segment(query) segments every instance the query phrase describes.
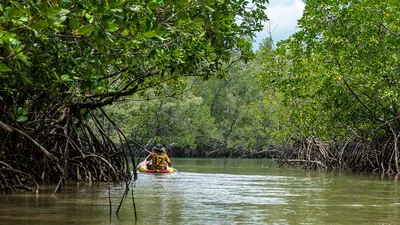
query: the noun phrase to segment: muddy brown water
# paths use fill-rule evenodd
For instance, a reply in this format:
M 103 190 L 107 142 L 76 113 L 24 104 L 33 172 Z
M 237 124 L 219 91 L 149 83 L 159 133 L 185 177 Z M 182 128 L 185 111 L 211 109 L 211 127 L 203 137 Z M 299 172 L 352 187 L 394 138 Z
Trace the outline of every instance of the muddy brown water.
M 0 224 L 14 225 L 23 224 L 31 225 L 70 224 L 111 224 L 115 225 L 140 224 L 286 224 L 400 224 L 400 187 L 395 178 L 384 175 L 337 172 L 306 171 L 292 168 L 279 168 L 269 159 L 180 159 L 176 158 L 171 160 L 180 173 L 168 174 L 152 174 L 140 173 L 134 191 L 138 219 L 135 221 L 131 194 L 124 201 L 118 216 L 115 213 L 124 189 L 124 185 L 103 183 L 99 184 L 79 183 L 71 183 L 63 187 L 61 193 L 53 194 L 55 186 L 41 186 L 39 193 L 17 193 L 10 195 L 0 195 Z M 110 193 L 112 214 L 110 218 L 109 189 Z

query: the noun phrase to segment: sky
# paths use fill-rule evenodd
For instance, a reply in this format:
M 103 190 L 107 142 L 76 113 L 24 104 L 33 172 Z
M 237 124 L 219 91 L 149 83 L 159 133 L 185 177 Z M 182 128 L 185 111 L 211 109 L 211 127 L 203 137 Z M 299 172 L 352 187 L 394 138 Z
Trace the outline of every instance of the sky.
M 301 18 L 302 16 L 305 4 L 302 0 L 269 0 L 269 4 L 267 6 L 267 15 L 270 20 L 271 24 L 272 34 L 272 38 L 275 44 L 279 41 L 287 38 L 298 30 L 297 27 L 297 20 Z M 257 33 L 256 39 L 253 45 L 254 50 L 258 50 L 259 44 L 264 38 L 269 37 L 269 35 L 265 27 L 262 32 Z

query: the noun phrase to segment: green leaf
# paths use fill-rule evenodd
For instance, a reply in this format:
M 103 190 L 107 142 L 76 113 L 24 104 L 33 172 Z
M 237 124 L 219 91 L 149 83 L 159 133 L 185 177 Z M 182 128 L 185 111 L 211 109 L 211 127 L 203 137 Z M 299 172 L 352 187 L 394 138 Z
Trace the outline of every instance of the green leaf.
M 148 31 L 150 32 L 145 32 L 143 35 L 144 37 L 149 39 L 155 37 L 157 33 L 155 32 L 157 31 Z
M 58 6 L 56 6 L 48 8 L 46 12 L 49 17 L 53 17 L 59 15 L 65 15 L 71 12 L 67 9 L 64 9 Z
M 8 40 L 10 43 L 15 45 L 20 44 L 20 41 L 18 39 L 14 38 L 9 38 L 9 40 Z
M 183 7 L 189 4 L 191 0 L 179 0 L 178 3 L 179 6 L 182 7 Z
M 6 14 L 8 18 L 18 18 L 24 16 L 24 13 L 20 10 L 16 8 L 6 7 Z
M 108 0 L 109 6 L 113 7 L 117 7 L 122 4 L 124 4 L 125 1 L 121 0 Z
M 62 24 L 66 19 L 68 17 L 64 16 L 61 16 L 63 17 L 58 17 L 53 19 L 52 21 L 52 25 L 55 26 L 59 26 L 57 27 L 63 26 Z
M 18 9 L 22 12 L 25 13 L 27 13 L 27 10 L 24 8 L 25 7 L 15 1 L 12 1 L 12 4 Z
M 30 67 L 31 66 L 31 62 L 29 61 L 29 57 L 22 52 L 17 53 L 14 57 L 14 58 L 19 60 L 23 62 L 27 67 Z
M 29 118 L 26 116 L 18 116 L 16 120 L 18 122 L 24 122 Z
M 27 76 L 23 74 L 21 74 L 21 77 L 25 85 L 26 84 L 32 84 L 33 83 L 31 77 Z
M 68 74 L 65 74 L 61 76 L 62 81 L 64 81 L 68 82 L 73 81 L 72 78 L 71 80 Z
M 31 26 L 31 28 L 33 28 L 35 30 L 40 30 L 48 26 L 47 21 L 48 20 L 40 20 L 38 21 Z
M 0 72 L 7 72 L 11 71 L 9 67 L 5 64 L 4 63 L 0 63 Z
M 21 22 L 27 22 L 28 20 L 28 18 L 26 17 L 20 17 L 18 20 Z
M 212 12 L 216 11 L 215 10 L 207 5 L 205 5 L 206 8 Z
M 91 25 L 84 25 L 80 27 L 76 32 L 77 35 L 84 35 L 88 34 L 93 31 L 94 27 Z
M 157 9 L 159 5 L 155 0 L 153 0 L 149 2 L 147 6 L 149 9 Z
M 111 22 L 111 23 L 108 24 L 108 29 L 107 30 L 111 32 L 114 32 L 118 30 L 119 28 L 120 27 L 116 24 Z
M 69 27 L 71 30 L 75 30 L 79 28 L 79 18 L 70 18 L 69 21 Z
M 19 115 L 24 115 L 24 111 L 25 113 L 24 108 L 20 107 L 19 107 L 18 106 L 17 113 Z M 26 116 L 26 113 L 25 114 Z

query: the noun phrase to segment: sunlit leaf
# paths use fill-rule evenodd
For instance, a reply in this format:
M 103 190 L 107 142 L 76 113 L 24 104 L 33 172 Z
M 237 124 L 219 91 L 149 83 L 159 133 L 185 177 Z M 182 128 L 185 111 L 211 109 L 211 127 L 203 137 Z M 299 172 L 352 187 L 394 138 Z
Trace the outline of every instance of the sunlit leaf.
M 150 31 L 143 34 L 144 37 L 149 39 L 155 37 L 157 35 L 156 31 Z
M 86 35 L 92 32 L 93 31 L 95 27 L 91 25 L 85 25 L 81 26 L 77 31 L 76 29 L 76 35 Z
M 157 9 L 159 5 L 158 4 L 155 0 L 151 0 L 148 4 L 147 7 L 150 9 Z
M 46 11 L 48 15 L 52 17 L 52 16 L 61 15 L 65 15 L 71 12 L 67 9 L 62 8 L 58 6 L 54 6 L 49 8 L 48 7 L 47 11 Z
M 213 12 L 215 11 L 216 10 L 207 5 L 205 5 L 206 8 L 212 12 Z
M 73 81 L 68 74 L 65 74 L 61 76 L 61 80 L 63 81 L 70 82 L 68 81 Z
M 113 23 L 109 23 L 108 26 L 107 30 L 111 32 L 114 32 L 118 30 L 119 28 L 119 26 L 117 24 Z
M 18 122 L 24 122 L 29 118 L 26 116 L 18 116 L 16 120 Z
M 8 72 L 12 70 L 6 65 L 7 64 L 2 63 L 0 63 L 0 72 Z

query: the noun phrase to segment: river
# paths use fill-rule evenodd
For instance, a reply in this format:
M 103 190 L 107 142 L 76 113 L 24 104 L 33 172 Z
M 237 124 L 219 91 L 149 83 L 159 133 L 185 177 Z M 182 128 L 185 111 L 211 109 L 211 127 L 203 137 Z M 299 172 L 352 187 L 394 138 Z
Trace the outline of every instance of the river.
M 137 210 L 137 222 L 135 219 L 131 194 L 124 201 L 117 217 L 116 213 L 125 185 L 103 183 L 99 184 L 73 183 L 64 186 L 61 192 L 53 196 L 54 186 L 41 186 L 39 193 L 17 193 L 10 195 L 0 195 L 0 224 L 14 225 L 25 224 L 33 225 L 68 224 L 110 224 L 115 225 L 140 224 L 194 224 L 198 225 L 211 224 L 352 224 L 400 224 L 400 186 L 394 177 L 360 173 L 308 171 L 292 168 L 279 168 L 269 159 L 187 159 L 173 158 L 173 166 L 181 173 L 167 174 L 152 174 L 140 173 L 134 189 L 134 199 Z M 111 218 L 109 200 L 111 200 Z

